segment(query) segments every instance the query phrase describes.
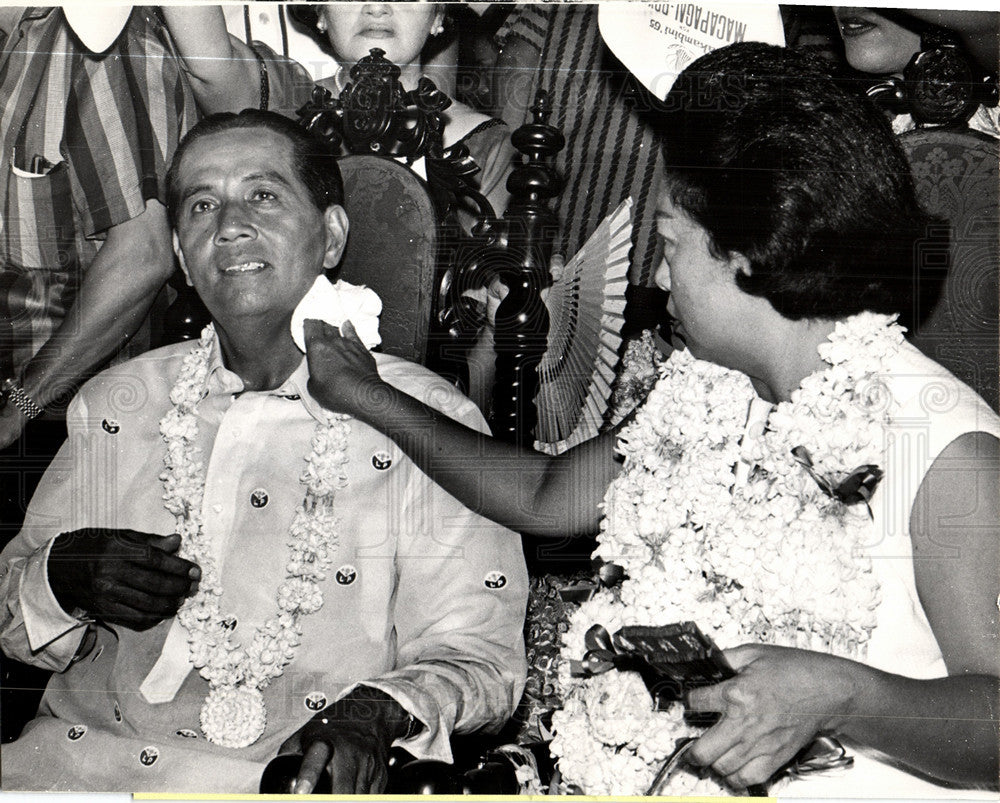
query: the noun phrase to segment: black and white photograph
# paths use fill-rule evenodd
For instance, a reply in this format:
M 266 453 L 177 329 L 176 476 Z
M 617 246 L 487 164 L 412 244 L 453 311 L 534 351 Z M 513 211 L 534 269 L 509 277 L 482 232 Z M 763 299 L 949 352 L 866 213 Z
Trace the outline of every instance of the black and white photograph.
M 998 801 L 1000 788 L 1000 5 L 913 0 L 913 7 L 722 2 L 170 2 L 158 6 L 79 0 L 65 5 L 0 7 L 0 803 L 34 793 L 206 795 L 466 797 L 726 797 Z

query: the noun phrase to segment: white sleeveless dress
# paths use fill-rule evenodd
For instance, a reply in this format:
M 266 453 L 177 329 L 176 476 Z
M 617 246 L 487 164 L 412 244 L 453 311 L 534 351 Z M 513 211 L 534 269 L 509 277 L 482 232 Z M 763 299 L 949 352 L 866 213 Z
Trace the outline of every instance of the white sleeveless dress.
M 984 432 L 1000 437 L 1000 419 L 976 393 L 908 343 L 903 343 L 891 371 L 883 378 L 891 396 L 884 479 L 871 500 L 874 538 L 869 550 L 875 574 L 881 585 L 881 600 L 865 663 L 884 671 L 913 678 L 926 679 L 947 676 L 946 666 L 917 594 L 909 529 L 910 512 L 919 486 L 935 459 L 954 439 L 969 432 Z M 844 744 L 855 760 L 852 768 L 778 784 L 770 792 L 783 797 L 859 797 L 997 799 L 997 793 L 952 789 L 893 766 L 888 758 L 858 745 Z

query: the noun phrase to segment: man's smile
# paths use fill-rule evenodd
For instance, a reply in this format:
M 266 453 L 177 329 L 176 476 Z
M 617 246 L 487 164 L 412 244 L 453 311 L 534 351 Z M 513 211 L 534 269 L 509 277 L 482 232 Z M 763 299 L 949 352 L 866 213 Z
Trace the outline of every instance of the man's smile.
M 224 274 L 240 274 L 261 271 L 268 267 L 268 263 L 260 261 L 244 261 L 246 262 L 235 263 L 221 268 L 220 271 Z

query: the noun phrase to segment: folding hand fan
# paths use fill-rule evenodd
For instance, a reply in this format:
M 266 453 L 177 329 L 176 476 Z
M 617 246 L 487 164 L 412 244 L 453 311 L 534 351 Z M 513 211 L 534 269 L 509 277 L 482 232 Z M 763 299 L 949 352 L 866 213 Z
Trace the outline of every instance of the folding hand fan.
M 555 455 L 594 436 L 600 429 L 607 411 L 619 355 L 632 227 L 632 199 L 628 198 L 602 222 L 576 255 L 566 264 L 563 274 L 551 287 L 546 302 L 550 317 L 547 351 L 538 367 L 539 389 L 535 399 L 538 416 L 535 448 Z

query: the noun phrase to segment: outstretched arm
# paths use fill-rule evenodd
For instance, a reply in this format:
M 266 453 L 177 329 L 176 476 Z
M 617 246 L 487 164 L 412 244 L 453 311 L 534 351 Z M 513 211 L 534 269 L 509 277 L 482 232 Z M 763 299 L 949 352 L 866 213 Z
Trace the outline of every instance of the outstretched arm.
M 194 6 L 162 6 L 161 10 L 191 82 L 193 92 L 200 108 L 207 114 L 228 111 L 236 112 L 249 107 L 258 107 L 260 103 L 260 67 L 256 56 L 248 45 L 228 33 L 221 7 L 209 5 Z
M 606 488 L 621 469 L 614 457 L 615 430 L 555 457 L 527 450 L 489 437 L 455 422 L 380 379 L 373 359 L 348 321 L 341 331 L 322 322 L 309 320 L 305 325 L 310 393 L 327 409 L 352 415 L 391 438 L 431 478 L 470 509 L 517 532 L 539 536 L 582 535 L 596 533 L 600 519 L 599 506 Z
M 729 681 L 692 692 L 688 703 L 696 709 L 722 712 L 724 717 L 693 746 L 687 757 L 695 763 L 711 766 L 738 787 L 761 783 L 820 732 L 830 732 L 875 749 L 924 774 L 968 788 L 996 788 L 998 776 L 998 731 L 997 704 L 1000 694 L 996 600 L 1000 584 L 1000 505 L 995 491 L 1000 457 L 997 438 L 974 432 L 957 439 L 941 453 L 922 482 L 913 507 L 910 526 L 918 594 L 947 666 L 948 676 L 934 679 L 912 679 L 821 653 L 759 645 L 746 645 L 724 653 L 739 674 Z

